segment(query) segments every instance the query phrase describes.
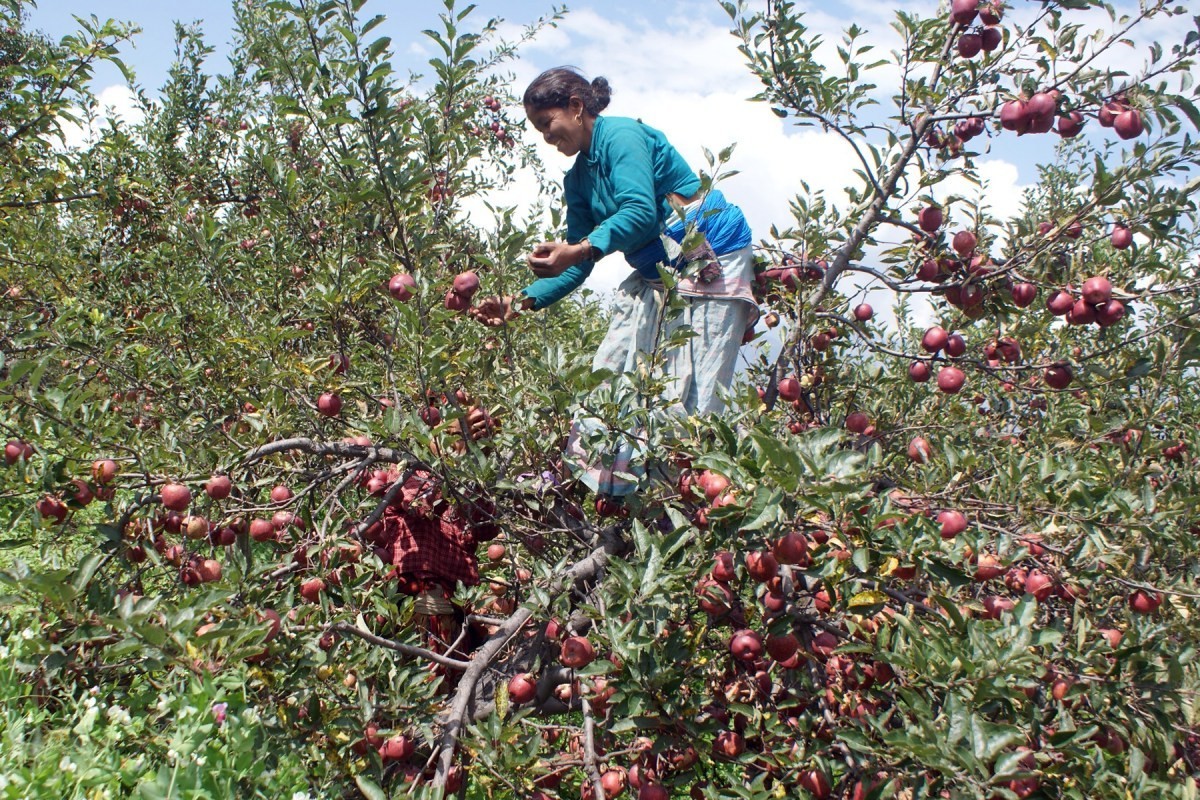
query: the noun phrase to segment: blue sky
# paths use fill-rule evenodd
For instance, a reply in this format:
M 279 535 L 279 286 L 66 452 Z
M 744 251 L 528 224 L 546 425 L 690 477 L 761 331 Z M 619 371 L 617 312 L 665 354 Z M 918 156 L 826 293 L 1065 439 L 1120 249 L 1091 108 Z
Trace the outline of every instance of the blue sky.
M 175 21 L 200 22 L 209 44 L 215 46 L 214 65 L 228 52 L 233 33 L 232 0 L 204 0 L 194 3 L 159 2 L 155 0 L 106 0 L 102 3 L 79 0 L 35 0 L 38 6 L 30 11 L 30 24 L 56 38 L 76 30 L 72 16 L 108 18 L 138 24 L 143 31 L 124 55 L 125 61 L 135 69 L 144 88 L 154 90 L 170 66 Z M 436 26 L 439 14 L 446 10 L 442 0 L 373 0 L 364 8 L 367 14 L 383 14 L 389 17 L 382 30 L 393 37 L 398 65 L 420 71 L 426 60 L 418 53 L 409 49 L 409 44 L 421 44 L 420 30 Z M 606 0 L 601 3 L 569 4 L 572 9 L 597 8 L 608 18 L 636 21 L 648 26 L 664 25 L 671 16 L 684 12 L 718 22 L 728 19 L 715 0 L 658 0 L 649 3 L 626 0 Z M 548 14 L 557 3 L 547 0 L 476 0 L 477 10 L 470 19 L 497 17 L 518 25 L 528 23 Z M 116 70 L 105 70 L 97 75 L 97 82 L 101 85 L 120 80 Z M 458 0 L 455 7 L 460 10 L 468 5 L 466 0 Z

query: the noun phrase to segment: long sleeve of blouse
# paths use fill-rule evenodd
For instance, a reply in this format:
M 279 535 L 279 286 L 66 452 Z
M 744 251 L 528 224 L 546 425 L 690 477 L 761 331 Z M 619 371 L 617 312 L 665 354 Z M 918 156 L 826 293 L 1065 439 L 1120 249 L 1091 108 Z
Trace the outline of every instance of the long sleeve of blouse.
M 689 196 L 699 189 L 700 180 L 662 133 L 633 119 L 598 117 L 589 152 L 580 154 L 563 182 L 567 211 L 567 241 L 574 243 L 586 237 L 592 246 L 604 254 L 633 251 L 660 234 L 669 209 L 664 197 L 671 192 Z M 535 308 L 543 308 L 563 298 L 581 285 L 591 272 L 594 262 L 588 261 L 573 266 L 556 277 L 539 279 L 524 290 L 524 294 L 533 299 Z

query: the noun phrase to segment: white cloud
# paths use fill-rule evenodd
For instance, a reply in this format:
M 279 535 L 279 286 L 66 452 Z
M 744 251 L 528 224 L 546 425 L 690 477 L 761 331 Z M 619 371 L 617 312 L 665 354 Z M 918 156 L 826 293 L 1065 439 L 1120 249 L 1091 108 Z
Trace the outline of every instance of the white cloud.
M 136 124 L 145 118 L 137 97 L 129 87 L 124 85 L 111 85 L 100 90 L 96 95 L 98 118 L 90 121 L 84 119 L 80 124 L 64 123 L 63 128 L 64 143 L 67 148 L 79 148 L 98 138 L 101 129 L 107 125 L 106 118 L 119 120 L 127 124 Z

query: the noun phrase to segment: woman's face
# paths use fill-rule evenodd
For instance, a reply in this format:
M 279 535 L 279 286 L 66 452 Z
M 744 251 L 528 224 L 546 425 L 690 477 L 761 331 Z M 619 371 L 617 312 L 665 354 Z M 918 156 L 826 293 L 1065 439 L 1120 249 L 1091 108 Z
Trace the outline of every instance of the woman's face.
M 590 142 L 590 126 L 585 124 L 588 120 L 583 110 L 582 101 L 573 96 L 567 108 L 551 108 L 536 110 L 526 107 L 527 117 L 535 129 L 543 135 L 545 141 L 565 156 L 574 156 L 587 147 Z

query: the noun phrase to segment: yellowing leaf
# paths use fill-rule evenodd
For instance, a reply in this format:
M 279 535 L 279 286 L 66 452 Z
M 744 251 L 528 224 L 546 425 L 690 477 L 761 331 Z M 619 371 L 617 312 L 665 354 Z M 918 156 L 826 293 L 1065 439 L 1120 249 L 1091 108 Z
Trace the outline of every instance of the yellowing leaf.
M 509 694 L 507 684 L 502 681 L 497 683 L 494 700 L 496 713 L 502 719 L 507 716 L 509 709 Z
M 887 597 L 883 592 L 871 590 L 856 593 L 850 600 L 848 606 L 852 608 L 863 606 L 877 605 L 886 602 Z

